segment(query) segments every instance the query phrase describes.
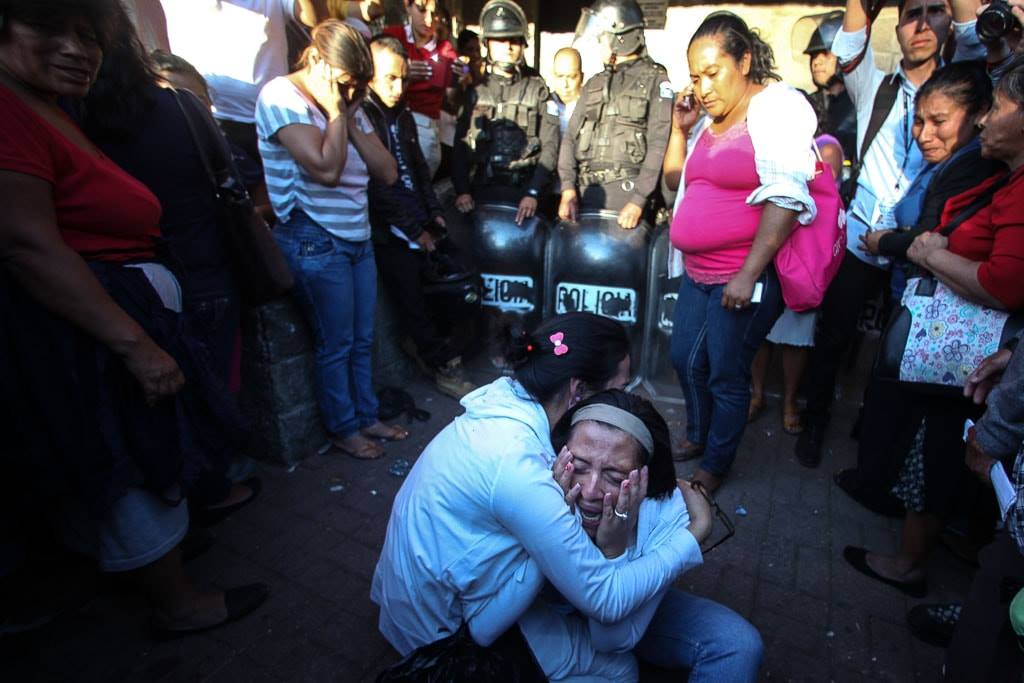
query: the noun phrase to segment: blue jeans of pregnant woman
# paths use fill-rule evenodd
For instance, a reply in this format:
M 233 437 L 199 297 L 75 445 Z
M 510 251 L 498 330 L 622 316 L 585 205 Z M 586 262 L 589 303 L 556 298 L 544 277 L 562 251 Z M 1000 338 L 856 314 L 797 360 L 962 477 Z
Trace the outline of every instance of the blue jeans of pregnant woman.
M 751 366 L 754 356 L 784 308 L 779 282 L 773 268 L 769 266 L 759 279 L 764 286 L 761 301 L 741 310 L 730 310 L 722 307 L 721 300 L 726 284 L 699 284 L 684 274 L 675 310 L 670 353 L 686 402 L 687 421 L 686 436 L 691 443 L 705 445 L 701 468 L 716 476 L 724 476 L 731 467 L 746 425 L 750 394 Z
M 325 427 L 332 436 L 342 439 L 377 421 L 378 404 L 372 385 L 372 348 L 376 299 L 376 268 L 371 241 L 351 242 L 332 235 L 303 212 L 294 211 L 287 222 L 278 223 L 274 231 L 275 237 L 288 261 L 295 278 L 294 296 L 309 323 L 314 335 L 319 403 Z

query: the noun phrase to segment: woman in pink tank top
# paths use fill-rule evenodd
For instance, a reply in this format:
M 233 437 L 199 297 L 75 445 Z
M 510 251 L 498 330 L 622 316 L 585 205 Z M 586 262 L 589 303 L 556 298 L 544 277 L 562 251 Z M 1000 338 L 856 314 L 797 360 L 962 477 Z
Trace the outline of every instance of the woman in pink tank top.
M 687 433 L 676 459 L 703 458 L 693 478 L 714 491 L 732 466 L 747 419 L 752 358 L 783 309 L 780 286 L 770 263 L 798 220 L 808 222 L 815 209 L 806 187 L 813 169 L 812 141 L 817 118 L 801 93 L 777 81 L 771 49 L 737 15 L 718 11 L 704 20 L 689 44 L 688 55 L 694 101 L 680 96 L 674 111 L 672 136 L 663 169 L 669 186 L 682 180 L 686 190 L 674 214 L 670 234 L 673 245 L 683 253 L 685 269 L 675 310 L 671 355 L 687 404 Z M 688 153 L 686 142 L 692 130 L 699 132 Z M 696 128 L 701 107 L 708 117 Z

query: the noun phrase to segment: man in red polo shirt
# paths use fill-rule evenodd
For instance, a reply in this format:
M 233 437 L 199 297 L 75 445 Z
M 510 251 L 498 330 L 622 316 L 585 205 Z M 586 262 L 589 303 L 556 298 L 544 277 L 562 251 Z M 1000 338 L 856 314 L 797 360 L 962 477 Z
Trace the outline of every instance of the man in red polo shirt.
M 403 43 L 409 58 L 408 83 L 406 101 L 416 121 L 420 145 L 431 172 L 435 174 L 441 162 L 441 152 L 439 134 L 439 121 L 443 104 L 450 90 L 454 89 L 453 65 L 457 63 L 457 54 L 449 40 L 437 40 L 434 33 L 435 0 L 404 0 L 409 20 L 405 25 L 387 27 L 383 33 L 393 36 Z

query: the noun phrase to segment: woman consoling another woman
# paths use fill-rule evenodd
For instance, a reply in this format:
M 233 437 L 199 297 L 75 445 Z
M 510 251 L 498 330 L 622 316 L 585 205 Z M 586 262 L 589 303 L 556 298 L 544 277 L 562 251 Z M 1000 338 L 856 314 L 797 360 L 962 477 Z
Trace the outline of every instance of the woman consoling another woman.
M 762 645 L 755 629 L 723 606 L 705 610 L 695 597 L 678 598 L 669 586 L 681 572 L 702 562 L 699 547 L 676 485 L 659 425 L 641 428 L 623 415 L 636 406 L 593 403 L 569 435 L 569 447 L 556 459 L 550 431 L 567 413 L 600 391 L 623 387 L 629 375 L 629 344 L 620 324 L 591 314 L 575 313 L 551 318 L 532 333 L 507 331 L 506 356 L 516 372 L 470 393 L 462 402 L 466 410 L 435 437 L 420 456 L 395 499 L 371 595 L 381 607 L 380 629 L 402 655 L 455 632 L 465 622 L 475 642 L 489 646 L 526 615 L 522 630 L 549 679 L 566 681 L 581 675 L 592 680 L 628 680 L 636 674 L 629 650 L 664 657 L 663 665 L 692 668 L 691 680 L 710 680 L 725 670 L 732 680 L 755 680 Z M 582 625 L 593 622 L 634 635 L 595 643 Z M 664 603 L 671 614 L 684 602 L 703 618 L 672 620 L 657 608 Z M 542 647 L 529 640 L 538 627 L 562 634 Z M 632 426 L 624 435 L 604 429 L 611 413 Z M 627 653 L 628 661 L 596 654 L 598 646 Z M 546 581 L 558 598 L 534 605 Z M 559 664 L 568 651 L 586 655 L 568 667 Z M 542 614 L 557 602 L 560 614 L 548 620 Z M 644 502 L 654 472 L 654 497 Z

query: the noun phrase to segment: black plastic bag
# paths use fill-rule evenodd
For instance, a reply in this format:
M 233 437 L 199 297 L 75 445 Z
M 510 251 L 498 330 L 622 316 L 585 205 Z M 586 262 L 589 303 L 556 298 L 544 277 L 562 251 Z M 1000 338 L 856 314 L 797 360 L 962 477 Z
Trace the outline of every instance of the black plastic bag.
M 404 414 L 410 423 L 414 420 L 425 422 L 429 420 L 431 415 L 428 411 L 418 408 L 413 397 L 406 391 L 397 387 L 383 387 L 378 393 L 378 418 L 382 421 L 392 420 Z
M 377 676 L 376 683 L 547 683 L 547 680 L 518 627 L 514 625 L 490 647 L 484 647 L 476 643 L 469 634 L 467 625 L 463 623 L 456 633 L 415 650 L 399 662 Z

